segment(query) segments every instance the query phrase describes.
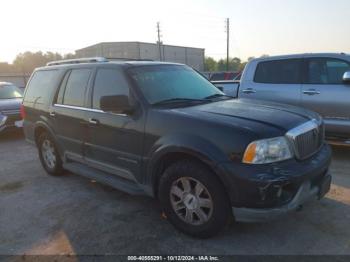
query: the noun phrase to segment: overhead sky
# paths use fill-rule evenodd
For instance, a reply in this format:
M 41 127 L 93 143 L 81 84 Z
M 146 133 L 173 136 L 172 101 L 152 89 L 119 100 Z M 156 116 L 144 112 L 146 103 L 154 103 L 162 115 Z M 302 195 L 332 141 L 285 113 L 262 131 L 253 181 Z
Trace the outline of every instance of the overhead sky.
M 32 51 L 51 51 L 63 53 L 73 52 L 77 49 L 100 42 L 111 41 L 134 41 L 155 42 L 157 37 L 156 30 L 156 22 L 160 21 L 161 26 L 162 40 L 165 44 L 180 45 L 205 48 L 206 56 L 211 56 L 215 58 L 226 57 L 226 47 L 225 18 L 230 17 L 230 55 L 238 57 L 244 60 L 251 56 L 255 56 L 310 52 L 350 52 L 350 0 L 344 0 L 192 0 L 66 0 L 5 0 L 0 3 L 1 9 L 0 22 L 1 26 L 0 49 L 0 61 L 12 62 L 16 55 L 27 50 Z

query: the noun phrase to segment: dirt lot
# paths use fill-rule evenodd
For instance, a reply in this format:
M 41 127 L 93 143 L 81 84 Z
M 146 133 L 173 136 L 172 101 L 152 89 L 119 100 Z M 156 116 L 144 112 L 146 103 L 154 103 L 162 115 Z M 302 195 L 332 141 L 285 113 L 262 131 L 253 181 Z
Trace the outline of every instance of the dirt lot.
M 178 232 L 161 216 L 157 202 L 151 199 L 131 196 L 76 175 L 71 174 L 61 177 L 51 177 L 46 175 L 39 162 L 36 149 L 25 141 L 21 134 L 0 137 L 0 254 L 147 254 L 301 254 L 350 254 L 350 149 L 334 148 L 334 156 L 331 170 L 334 175 L 332 189 L 324 200 L 311 203 L 305 207 L 303 211 L 294 213 L 281 221 L 262 224 L 232 224 L 225 232 L 214 238 L 206 240 L 196 240 Z

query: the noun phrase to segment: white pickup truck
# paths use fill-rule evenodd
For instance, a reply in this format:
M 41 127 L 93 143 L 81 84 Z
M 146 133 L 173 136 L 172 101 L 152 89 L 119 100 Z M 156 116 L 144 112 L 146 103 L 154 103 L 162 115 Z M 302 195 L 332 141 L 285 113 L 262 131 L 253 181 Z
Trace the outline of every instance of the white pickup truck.
M 332 53 L 328 54 L 306 54 L 279 56 L 255 59 L 250 61 L 245 68 L 240 81 L 212 81 L 216 86 L 226 94 L 234 97 L 266 100 L 295 105 L 307 108 L 318 113 L 323 116 L 326 126 L 326 134 L 328 139 L 333 142 L 345 145 L 350 145 L 350 55 Z

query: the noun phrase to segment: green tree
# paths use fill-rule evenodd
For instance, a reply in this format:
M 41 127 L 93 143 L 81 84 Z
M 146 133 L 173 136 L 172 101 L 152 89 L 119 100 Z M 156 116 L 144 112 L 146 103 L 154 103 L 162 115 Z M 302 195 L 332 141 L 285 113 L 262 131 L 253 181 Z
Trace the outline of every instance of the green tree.
M 47 53 L 46 56 L 40 51 L 35 53 L 27 51 L 28 52 L 21 53 L 17 55 L 13 63 L 14 66 L 22 72 L 31 72 L 37 67 L 44 66 L 48 61 L 55 60 L 55 58 L 60 58 L 61 60 L 61 57 L 56 56 L 54 53 L 50 52 Z
M 31 73 L 35 68 L 46 65 L 48 62 L 57 60 L 66 59 L 71 59 L 75 58 L 75 54 L 69 53 L 62 55 L 58 53 L 48 52 L 44 53 L 40 51 L 38 52 L 34 52 L 26 51 L 26 52 L 18 54 L 15 59 L 13 63 L 14 64 L 10 64 L 5 62 L 0 62 L 0 73 Z
M 63 58 L 64 59 L 72 59 L 76 58 L 75 54 L 69 53 L 68 53 L 64 55 Z
M 254 59 L 256 58 L 253 56 L 252 57 L 248 57 L 247 61 L 249 62 Z
M 217 62 L 217 70 L 220 71 L 226 71 L 226 61 L 227 60 L 221 59 Z
M 208 71 L 212 72 L 217 70 L 217 62 L 211 57 L 205 57 L 204 66 L 204 70 L 206 71 Z
M 241 60 L 238 58 L 236 57 L 232 59 L 229 59 L 229 71 L 239 71 L 241 63 Z

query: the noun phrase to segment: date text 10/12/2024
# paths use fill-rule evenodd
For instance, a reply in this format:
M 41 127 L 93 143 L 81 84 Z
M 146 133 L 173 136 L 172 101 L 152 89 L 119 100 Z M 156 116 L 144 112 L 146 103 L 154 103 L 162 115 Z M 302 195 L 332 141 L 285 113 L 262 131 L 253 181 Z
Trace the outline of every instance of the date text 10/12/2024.
M 209 256 L 205 255 L 201 256 L 182 256 L 169 255 L 165 256 L 128 256 L 128 261 L 219 261 L 219 257 L 217 256 Z

